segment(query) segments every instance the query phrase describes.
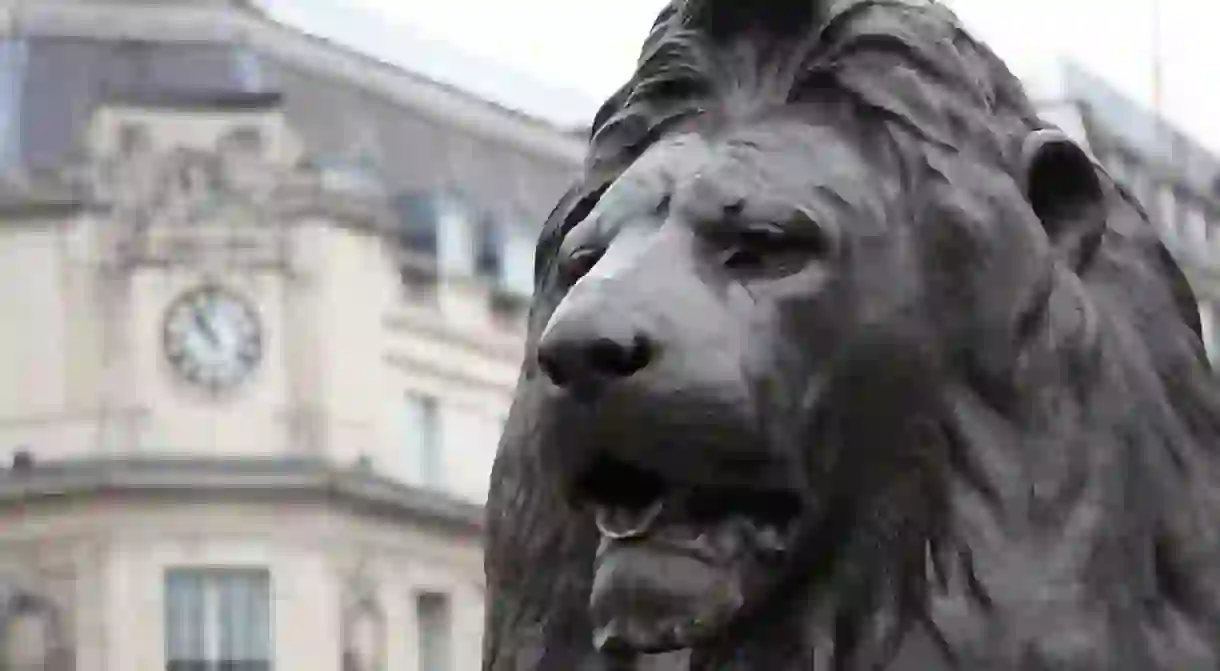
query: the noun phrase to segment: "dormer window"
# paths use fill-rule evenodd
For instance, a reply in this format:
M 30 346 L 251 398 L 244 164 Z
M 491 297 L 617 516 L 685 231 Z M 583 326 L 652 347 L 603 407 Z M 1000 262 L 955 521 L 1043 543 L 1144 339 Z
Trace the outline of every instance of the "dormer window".
M 480 223 L 478 211 L 471 202 L 457 195 L 445 195 L 439 199 L 439 215 L 438 220 L 439 232 L 438 264 L 443 274 L 458 277 L 471 277 L 475 275 Z
M 233 129 L 222 141 L 224 146 L 248 155 L 257 155 L 262 154 L 264 147 L 264 138 L 261 129 L 253 126 L 240 126 Z
M 119 153 L 124 156 L 131 156 L 141 153 L 149 148 L 151 144 L 151 135 L 148 128 L 145 124 L 130 121 L 121 123 L 119 127 L 117 144 Z
M 438 256 L 438 232 L 440 216 L 438 199 L 434 193 L 407 192 L 398 194 L 392 201 L 397 217 L 397 227 L 394 233 L 395 240 L 403 249 L 433 259 Z
M 489 278 L 498 283 L 502 275 L 504 267 L 504 223 L 495 217 L 488 216 L 481 218 L 475 263 L 476 271 L 480 276 Z
M 25 78 L 26 60 L 26 49 L 24 40 L 2 39 L 0 43 L 0 169 L 6 168 L 15 158 L 20 148 L 20 112 L 22 101 L 22 86 Z
M 537 232 L 529 223 L 526 214 L 513 219 L 503 221 L 499 231 L 501 263 L 497 280 L 498 286 L 504 291 L 516 297 L 527 298 L 533 293 L 533 271 Z
M 495 320 L 510 328 L 517 328 L 528 309 L 528 301 L 533 289 L 533 263 L 535 244 L 535 233 L 520 220 L 501 219 L 495 227 L 496 266 L 486 275 L 493 284 L 490 306 Z

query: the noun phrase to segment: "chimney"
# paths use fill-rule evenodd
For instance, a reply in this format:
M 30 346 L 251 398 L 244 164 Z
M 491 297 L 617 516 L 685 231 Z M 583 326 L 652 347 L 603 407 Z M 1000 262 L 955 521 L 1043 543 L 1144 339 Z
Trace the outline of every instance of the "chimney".
M 15 472 L 20 473 L 25 473 L 31 471 L 34 466 L 34 459 L 32 453 L 26 448 L 22 447 L 17 449 L 13 454 L 11 470 Z

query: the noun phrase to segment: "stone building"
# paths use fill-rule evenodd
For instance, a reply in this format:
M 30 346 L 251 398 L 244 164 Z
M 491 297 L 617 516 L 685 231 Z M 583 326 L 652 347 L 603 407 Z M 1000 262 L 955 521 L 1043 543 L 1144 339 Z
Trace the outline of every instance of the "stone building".
M 517 375 L 537 227 L 576 169 L 583 142 L 552 126 L 288 28 L 234 0 L 0 0 L 0 464 L 0 669 L 74 669 L 85 671 L 351 670 L 456 671 L 478 668 L 483 602 L 481 508 L 497 437 Z
M 1214 364 L 1220 362 L 1220 159 L 1151 111 L 1140 107 L 1097 77 L 1070 61 L 1055 71 L 1027 83 L 1031 94 L 1040 103 L 1043 115 L 1086 144 L 1104 167 L 1139 198 L 1168 246 L 1183 267 L 1200 300 L 1200 315 L 1206 343 Z

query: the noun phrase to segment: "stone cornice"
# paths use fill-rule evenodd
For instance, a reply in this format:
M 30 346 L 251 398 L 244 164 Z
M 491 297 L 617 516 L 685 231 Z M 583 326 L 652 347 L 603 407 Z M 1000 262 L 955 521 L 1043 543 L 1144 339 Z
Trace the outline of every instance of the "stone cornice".
M 7 200 L 0 196 L 0 224 L 6 227 L 16 224 L 26 224 L 33 220 L 48 220 L 57 224 L 65 218 L 75 215 L 86 209 L 89 205 L 81 199 L 64 199 L 31 197 L 27 198 L 23 197 Z
M 244 93 L 243 92 L 219 91 L 198 91 L 187 93 L 172 91 L 165 91 L 141 95 L 135 94 L 115 95 L 102 98 L 104 105 L 116 108 L 147 108 L 191 112 L 203 111 L 246 112 L 258 113 L 278 110 L 282 107 L 283 97 L 281 93 Z
M 26 471 L 0 470 L 0 508 L 101 496 L 150 499 L 288 500 L 328 501 L 364 513 L 385 517 L 407 524 L 425 524 L 464 536 L 479 536 L 483 526 L 483 507 L 439 492 L 406 485 L 358 468 L 342 468 L 318 459 L 300 458 L 132 458 L 100 458 L 36 464 Z
M 0 219 L 5 226 L 11 223 L 23 223 L 22 219 L 60 219 L 70 216 L 90 207 L 95 204 L 81 190 L 72 188 L 57 181 L 37 178 L 14 178 L 0 182 Z

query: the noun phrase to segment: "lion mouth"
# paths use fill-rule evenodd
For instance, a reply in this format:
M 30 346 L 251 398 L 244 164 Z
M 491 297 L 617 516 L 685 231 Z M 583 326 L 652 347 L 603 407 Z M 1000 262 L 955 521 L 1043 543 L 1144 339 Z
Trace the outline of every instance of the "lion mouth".
M 604 461 L 591 470 L 581 482 L 579 496 L 591 510 L 601 539 L 594 562 L 594 581 L 590 605 L 597 648 L 649 653 L 692 647 L 723 627 L 758 591 L 792 547 L 802 506 L 796 493 L 700 483 L 669 482 L 655 474 L 624 463 Z
M 785 542 L 799 507 L 796 496 L 783 492 L 765 492 L 729 488 L 706 487 L 689 489 L 654 498 L 644 506 L 611 502 L 593 502 L 592 507 L 596 526 L 602 539 L 607 542 L 645 539 L 676 526 L 691 526 L 702 530 L 734 519 L 752 526 L 758 538 L 767 549 L 779 552 L 787 549 Z

